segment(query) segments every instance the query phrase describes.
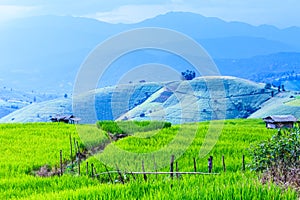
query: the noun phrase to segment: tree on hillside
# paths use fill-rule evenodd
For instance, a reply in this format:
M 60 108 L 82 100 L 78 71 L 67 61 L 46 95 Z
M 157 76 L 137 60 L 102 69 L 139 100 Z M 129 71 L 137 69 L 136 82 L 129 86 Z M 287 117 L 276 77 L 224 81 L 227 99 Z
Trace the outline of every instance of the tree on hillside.
M 186 72 L 181 72 L 182 79 L 185 80 L 190 80 L 194 79 L 196 75 L 195 71 L 189 70 L 184 71 Z
M 272 85 L 270 83 L 266 83 L 265 88 L 266 89 L 271 89 Z

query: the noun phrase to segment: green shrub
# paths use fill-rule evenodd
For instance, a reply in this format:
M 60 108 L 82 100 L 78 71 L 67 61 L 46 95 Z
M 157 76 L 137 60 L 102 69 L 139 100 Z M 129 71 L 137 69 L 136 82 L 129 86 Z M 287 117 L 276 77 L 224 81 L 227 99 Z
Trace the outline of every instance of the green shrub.
M 97 127 L 100 128 L 105 131 L 108 132 L 115 134 L 124 134 L 125 132 L 118 126 L 117 122 L 113 121 L 98 121 L 97 123 Z
M 300 177 L 300 131 L 298 127 L 290 130 L 279 130 L 271 139 L 262 142 L 257 145 L 252 147 L 251 152 L 253 159 L 251 165 L 251 169 L 258 171 L 262 171 L 261 178 L 262 183 L 274 182 L 287 190 L 289 187 L 293 188 L 300 193 L 300 187 L 299 183 Z
M 132 134 L 138 132 L 143 132 L 156 130 L 164 128 L 168 128 L 172 126 L 170 122 L 156 121 L 98 121 L 97 123 L 97 127 L 100 128 L 105 131 L 114 134 Z
M 299 161 L 300 151 L 300 133 L 299 126 L 295 128 L 291 129 L 280 130 L 268 140 L 260 142 L 260 143 L 250 148 L 250 154 L 252 155 L 252 159 L 251 168 L 256 171 L 263 171 L 271 168 L 280 164 L 286 167 L 292 167 L 295 163 Z

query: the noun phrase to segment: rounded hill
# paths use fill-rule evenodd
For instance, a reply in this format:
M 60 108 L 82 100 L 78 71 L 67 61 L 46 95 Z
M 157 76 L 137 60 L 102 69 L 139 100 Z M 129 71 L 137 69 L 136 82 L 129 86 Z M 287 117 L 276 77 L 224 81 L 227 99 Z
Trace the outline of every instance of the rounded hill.
M 72 99 L 60 99 L 33 104 L 8 115 L 0 119 L 0 122 L 20 122 L 49 121 L 50 117 L 59 114 L 73 114 L 77 117 L 82 118 L 81 123 L 95 123 L 95 119 L 91 113 L 95 113 L 97 120 L 165 120 L 176 124 L 179 123 L 202 121 L 225 118 L 229 119 L 236 118 L 246 118 L 256 111 L 260 109 L 262 104 L 270 99 L 272 95 L 276 95 L 277 91 L 272 89 L 266 89 L 264 84 L 259 84 L 243 79 L 226 76 L 213 76 L 209 77 L 198 77 L 191 81 L 176 81 L 160 83 L 155 82 L 120 85 L 97 89 L 88 93 L 78 96 L 73 107 L 76 107 L 75 112 L 72 110 Z

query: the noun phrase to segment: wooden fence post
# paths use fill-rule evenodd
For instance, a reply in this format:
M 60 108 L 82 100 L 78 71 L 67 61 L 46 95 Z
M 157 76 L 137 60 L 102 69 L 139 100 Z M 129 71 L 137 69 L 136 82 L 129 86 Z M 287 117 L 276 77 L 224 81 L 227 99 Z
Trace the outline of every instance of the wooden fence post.
M 72 170 L 73 168 L 73 163 L 72 154 L 73 156 L 72 149 L 72 137 L 70 133 L 70 139 L 69 137 L 70 141 L 70 152 L 71 166 Z
M 143 159 L 142 162 L 142 171 L 145 172 L 144 163 Z M 147 176 L 144 172 L 143 177 L 144 175 L 144 180 L 147 181 Z
M 97 178 L 97 172 L 95 167 L 94 167 L 93 171 L 95 172 L 93 172 L 95 177 Z
M 79 145 L 77 140 L 76 142 L 77 148 L 77 152 L 80 153 L 80 150 Z
M 63 169 L 62 156 L 62 150 L 60 150 L 60 176 L 64 175 L 63 174 Z
M 157 166 L 154 155 L 153 157 L 154 163 L 154 168 L 155 172 L 157 172 Z M 158 177 L 158 175 L 156 173 L 156 180 Z
M 80 165 L 81 159 L 79 154 L 78 159 L 78 174 L 80 177 Z
M 196 159 L 197 158 L 193 158 L 194 170 L 194 172 L 197 172 Z
M 222 157 L 223 171 L 226 172 L 226 168 L 224 154 Z
M 212 172 L 213 162 L 213 158 L 211 155 L 208 159 L 208 172 L 211 173 Z
M 174 168 L 173 168 L 175 156 L 173 155 L 171 156 L 170 165 L 170 176 L 172 180 L 173 178 L 173 174 Z
M 180 177 L 179 176 L 179 172 L 178 174 L 179 171 L 178 166 L 178 162 L 176 160 L 176 178 Z
M 122 184 L 124 184 L 124 180 L 120 171 L 117 165 L 116 163 L 117 174 L 118 172 L 119 178 Z
M 111 177 L 109 172 L 105 164 L 104 166 L 105 168 L 107 173 L 108 173 L 109 178 L 112 183 L 114 183 L 112 177 Z M 92 171 L 92 173 L 93 173 L 93 172 Z
M 74 149 L 76 155 L 77 150 L 76 145 L 76 141 L 74 137 L 73 139 L 74 145 Z
M 93 179 L 94 177 L 94 171 L 93 167 L 94 169 L 94 164 L 92 162 L 91 167 L 91 173 L 92 171 L 91 175 Z
M 89 172 L 88 169 L 88 162 L 86 162 L 86 175 L 88 176 L 89 175 L 88 172 Z

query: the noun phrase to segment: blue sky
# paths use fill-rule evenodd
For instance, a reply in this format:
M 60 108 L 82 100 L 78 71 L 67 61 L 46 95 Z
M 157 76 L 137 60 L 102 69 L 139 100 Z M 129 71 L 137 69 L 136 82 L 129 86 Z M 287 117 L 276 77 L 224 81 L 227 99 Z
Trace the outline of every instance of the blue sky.
M 269 24 L 283 28 L 291 26 L 300 26 L 300 0 L 294 0 L 219 0 L 153 0 L 149 1 L 135 0 L 47 0 L 0 0 L 0 23 L 6 21 L 17 18 L 39 15 L 67 15 L 89 17 L 113 23 L 133 23 L 162 14 L 172 11 L 184 11 L 198 13 L 210 17 L 218 17 L 227 21 L 240 21 L 249 23 L 254 25 Z

